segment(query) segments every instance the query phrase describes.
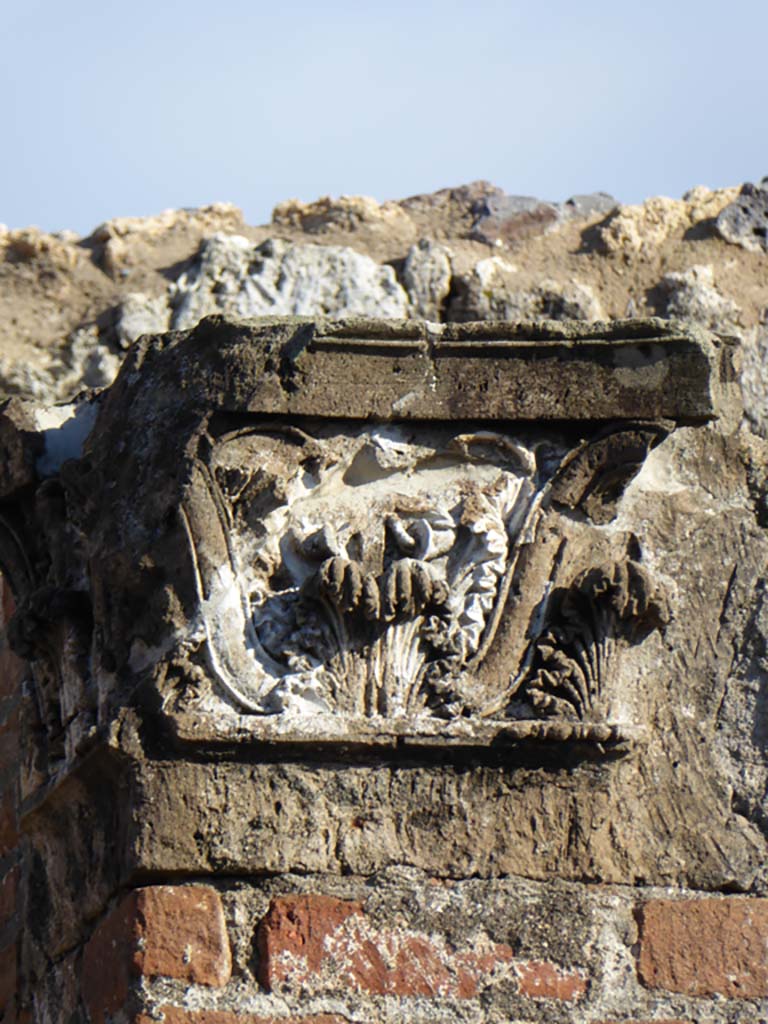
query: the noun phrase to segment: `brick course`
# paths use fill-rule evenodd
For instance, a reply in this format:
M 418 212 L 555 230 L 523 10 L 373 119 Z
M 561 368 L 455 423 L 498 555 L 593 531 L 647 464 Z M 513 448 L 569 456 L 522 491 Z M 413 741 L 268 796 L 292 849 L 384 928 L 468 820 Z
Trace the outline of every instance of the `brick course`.
M 362 994 L 469 999 L 477 996 L 485 989 L 502 981 L 511 982 L 523 996 L 573 1001 L 584 996 L 588 983 L 582 972 L 568 970 L 543 961 L 519 961 L 509 946 L 481 938 L 456 951 L 441 939 L 402 927 L 378 927 L 371 922 L 356 902 L 309 894 L 275 897 L 257 931 L 258 979 L 267 990 L 297 995 L 310 990 L 315 994 L 344 994 L 351 991 Z
M 753 998 L 768 996 L 768 899 L 732 897 L 723 899 L 655 900 L 645 903 L 640 912 L 640 949 L 638 967 L 640 979 L 647 987 L 694 996 L 722 995 L 733 998 Z

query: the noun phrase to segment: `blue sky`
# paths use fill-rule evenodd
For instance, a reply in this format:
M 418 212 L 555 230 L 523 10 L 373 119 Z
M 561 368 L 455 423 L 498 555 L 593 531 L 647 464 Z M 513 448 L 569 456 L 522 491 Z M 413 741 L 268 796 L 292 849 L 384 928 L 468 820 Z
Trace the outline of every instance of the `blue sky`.
M 370 194 L 383 201 L 485 177 L 512 192 L 559 200 L 577 192 L 604 190 L 629 203 L 657 193 L 678 196 L 697 183 L 717 187 L 767 175 L 768 3 L 677 0 L 550 2 L 392 2 L 375 6 L 336 0 L 320 3 L 223 0 L 174 5 L 160 1 L 0 0 L 0 223 L 86 232 L 110 216 L 151 214 L 168 207 L 227 200 L 242 206 L 250 223 L 266 222 L 276 201 L 294 196 L 307 200 L 326 194 Z

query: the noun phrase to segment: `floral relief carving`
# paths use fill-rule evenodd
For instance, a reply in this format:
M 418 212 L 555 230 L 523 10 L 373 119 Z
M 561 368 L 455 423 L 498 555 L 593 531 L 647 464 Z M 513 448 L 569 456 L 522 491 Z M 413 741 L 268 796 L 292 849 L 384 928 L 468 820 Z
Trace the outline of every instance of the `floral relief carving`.
M 497 600 L 499 589 L 520 540 L 535 519 L 541 487 L 533 452 L 503 435 L 487 432 L 445 437 L 436 447 L 416 444 L 397 429 L 375 429 L 329 439 L 320 458 L 317 441 L 302 438 L 296 466 L 279 484 L 262 474 L 264 488 L 258 498 L 251 486 L 249 499 L 271 507 L 255 531 L 241 526 L 251 516 L 247 508 L 236 508 L 245 488 L 223 493 L 219 503 L 229 507 L 232 562 L 200 585 L 205 601 L 213 661 L 225 685 L 249 710 L 278 711 L 291 707 L 383 716 L 413 714 L 440 704 L 440 679 L 460 670 L 478 650 Z M 234 666 L 238 641 L 233 624 L 235 603 L 242 609 L 242 639 L 248 657 L 250 689 L 243 693 L 242 659 Z M 265 434 L 267 448 L 294 448 L 296 439 L 277 441 Z M 220 471 L 218 479 L 232 479 Z
M 186 525 L 198 579 L 203 620 L 190 645 L 203 641 L 214 676 L 238 708 L 252 714 L 334 715 L 386 720 L 520 719 L 522 706 L 527 717 L 591 723 L 602 721 L 602 682 L 618 664 L 618 648 L 664 622 L 667 611 L 644 568 L 632 560 L 583 571 L 569 588 L 556 588 L 548 600 L 543 624 L 531 634 L 532 623 L 518 624 L 530 637 L 524 670 L 512 663 L 479 702 L 473 696 L 473 679 L 494 639 L 523 551 L 533 543 L 552 499 L 565 502 L 564 477 L 568 482 L 570 507 L 577 511 L 582 490 L 594 505 L 595 488 L 608 473 L 614 503 L 624 462 L 633 475 L 642 463 L 637 451 L 656 442 L 658 435 L 620 434 L 613 465 L 608 442 L 573 449 L 550 441 L 524 442 L 496 431 L 432 432 L 427 439 L 410 428 L 368 426 L 317 436 L 269 423 L 220 440 L 201 479 L 226 537 L 227 560 L 213 569 L 189 517 Z M 581 472 L 586 482 L 573 487 Z
M 670 617 L 667 601 L 644 568 L 629 557 L 626 561 L 601 565 L 580 573 L 569 586 L 556 591 L 549 606 L 546 628 L 534 643 L 531 667 L 521 692 L 537 712 L 570 720 L 599 721 L 604 717 L 602 701 L 605 681 L 618 671 L 622 646 L 666 625 Z
M 656 642 L 647 635 L 669 616 L 641 548 L 656 552 L 654 532 L 632 514 L 665 480 L 646 456 L 677 427 L 711 421 L 730 394 L 721 351 L 708 337 L 649 321 L 609 324 L 445 324 L 279 319 L 249 324 L 212 318 L 195 329 L 137 342 L 113 386 L 58 410 L 38 410 L 12 400 L 0 415 L 0 440 L 7 455 L 0 474 L 0 566 L 14 593 L 16 610 L 7 636 L 30 665 L 29 689 L 39 756 L 34 764 L 61 765 L 86 754 L 118 720 L 158 716 L 168 742 L 228 749 L 240 741 L 295 754 L 328 743 L 347 749 L 481 748 L 540 739 L 614 743 L 648 720 L 646 703 L 630 690 L 632 672 L 646 673 Z M 626 487 L 648 468 L 646 479 L 629 497 Z M 644 539 L 626 550 L 632 523 Z

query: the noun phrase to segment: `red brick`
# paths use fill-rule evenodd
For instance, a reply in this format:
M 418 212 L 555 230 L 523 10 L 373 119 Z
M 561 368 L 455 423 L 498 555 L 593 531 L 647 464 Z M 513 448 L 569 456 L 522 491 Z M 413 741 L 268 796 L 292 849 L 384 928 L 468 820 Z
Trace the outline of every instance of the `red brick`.
M 566 970 L 546 961 L 532 961 L 527 963 L 517 965 L 517 970 L 520 981 L 520 994 L 530 997 L 556 999 L 566 1001 L 578 1000 L 586 993 L 587 981 L 582 971 Z
M 221 901 L 215 889 L 203 886 L 154 886 L 134 890 L 98 925 L 86 947 L 83 960 L 83 992 L 94 1022 L 100 1024 L 124 1005 L 133 979 L 140 976 L 165 976 L 212 987 L 224 987 L 231 976 L 231 957 Z
M 188 1010 L 164 1004 L 160 1009 L 164 1017 L 163 1024 L 348 1024 L 347 1019 L 334 1014 L 324 1014 L 309 1016 L 267 1017 L 239 1014 L 231 1011 L 209 1010 Z M 131 1024 L 158 1024 L 158 1017 L 141 1014 Z
M 231 976 L 231 956 L 222 904 L 218 893 L 214 889 L 204 886 L 154 886 L 137 891 L 138 913 L 144 948 L 141 954 L 140 970 L 143 975 L 163 975 L 213 987 L 223 987 Z
M 733 998 L 755 998 L 768 996 L 768 899 L 732 897 L 722 899 L 656 900 L 643 905 L 640 914 L 640 948 L 638 968 L 641 980 L 647 987 L 694 996 L 712 996 L 718 994 Z
M 0 796 L 0 857 L 5 856 L 17 846 L 19 838 L 15 792 L 15 785 L 9 784 Z
M 404 927 L 376 926 L 365 916 L 359 903 L 310 894 L 274 898 L 257 931 L 258 977 L 264 988 L 298 995 L 310 991 L 315 994 L 344 994 L 350 991 L 370 995 L 473 998 L 488 987 L 508 979 L 525 996 L 563 1000 L 579 999 L 587 985 L 580 972 L 567 972 L 550 963 L 517 961 L 510 947 L 485 938 L 456 951 L 441 938 L 419 933 Z
M 272 901 L 268 912 L 257 929 L 258 979 L 263 986 L 270 989 L 284 974 L 279 961 L 287 954 L 303 958 L 308 972 L 317 973 L 325 957 L 325 939 L 337 930 L 349 916 L 363 913 L 359 903 L 318 895 L 298 895 L 277 898 Z

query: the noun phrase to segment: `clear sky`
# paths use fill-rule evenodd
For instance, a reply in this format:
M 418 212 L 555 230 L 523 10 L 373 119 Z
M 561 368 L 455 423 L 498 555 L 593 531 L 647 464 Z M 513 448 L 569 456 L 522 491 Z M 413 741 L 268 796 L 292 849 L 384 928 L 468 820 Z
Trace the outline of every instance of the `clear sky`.
M 656 194 L 678 196 L 697 183 L 715 187 L 768 176 L 768 0 L 695 0 L 497 2 L 493 0 L 393 1 L 374 5 L 346 0 L 208 0 L 174 4 L 164 0 L 0 0 L 0 223 L 87 232 L 108 216 L 153 214 L 163 209 L 227 199 L 241 206 L 252 224 L 267 221 L 274 203 L 293 196 L 308 200 L 326 194 L 369 194 L 383 201 L 486 177 L 512 193 L 558 200 L 578 192 L 604 190 L 629 203 Z

